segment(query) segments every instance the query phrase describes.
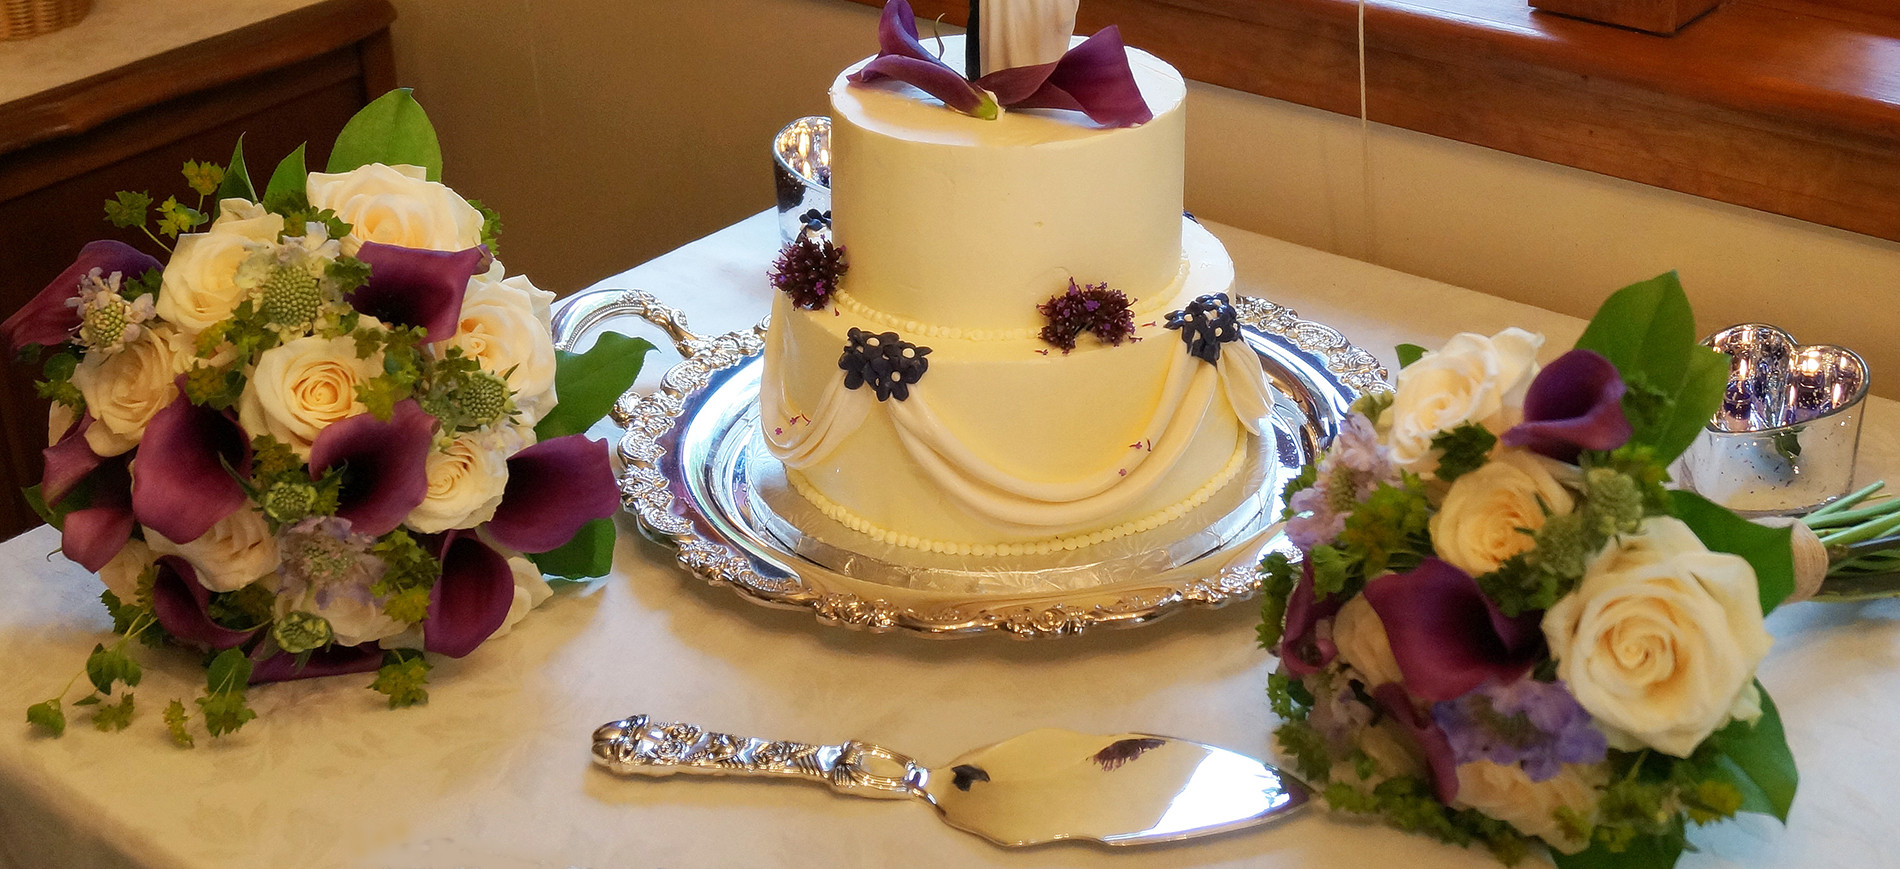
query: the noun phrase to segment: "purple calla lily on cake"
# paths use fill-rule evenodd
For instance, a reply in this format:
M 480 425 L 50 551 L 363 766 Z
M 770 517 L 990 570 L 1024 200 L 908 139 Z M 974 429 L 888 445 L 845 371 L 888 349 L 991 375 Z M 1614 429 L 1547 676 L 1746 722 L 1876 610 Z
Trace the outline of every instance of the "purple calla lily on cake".
M 210 652 L 204 696 L 174 700 L 162 726 L 183 747 L 198 733 L 222 737 L 255 717 L 244 697 L 249 685 L 371 671 L 392 709 L 424 702 L 432 656 L 463 657 L 508 631 L 553 592 L 548 579 L 595 577 L 611 567 L 610 517 L 621 502 L 605 444 L 573 433 L 600 419 L 637 376 L 640 357 L 607 340 L 586 354 L 556 353 L 549 324 L 552 297 L 494 259 L 498 219 L 441 183 L 435 133 L 406 90 L 375 100 L 339 137 L 328 172 L 302 172 L 295 154 L 273 173 L 264 195 L 254 193 L 243 165 L 188 164 L 184 175 L 199 196 L 216 196 L 215 220 L 171 198 L 155 209 L 149 194 L 123 192 L 105 206 L 110 222 L 148 237 L 163 258 L 116 241 L 95 242 L 0 329 L 11 350 L 37 346 L 41 394 L 53 400 L 42 480 L 28 495 L 47 522 L 60 527 L 64 556 L 99 575 L 118 639 L 100 644 L 84 667 L 92 698 L 56 697 L 29 709 L 29 721 L 54 736 L 63 731 L 69 699 L 91 709 L 101 730 L 131 723 L 130 687 L 140 676 L 130 654 L 142 641 Z

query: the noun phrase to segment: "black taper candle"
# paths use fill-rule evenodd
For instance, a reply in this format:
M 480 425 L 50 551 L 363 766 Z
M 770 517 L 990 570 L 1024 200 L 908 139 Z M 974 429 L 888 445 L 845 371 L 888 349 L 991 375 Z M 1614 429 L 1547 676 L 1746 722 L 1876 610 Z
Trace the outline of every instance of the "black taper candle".
M 965 69 L 966 79 L 973 81 L 981 76 L 980 15 L 981 0 L 970 0 L 965 43 Z

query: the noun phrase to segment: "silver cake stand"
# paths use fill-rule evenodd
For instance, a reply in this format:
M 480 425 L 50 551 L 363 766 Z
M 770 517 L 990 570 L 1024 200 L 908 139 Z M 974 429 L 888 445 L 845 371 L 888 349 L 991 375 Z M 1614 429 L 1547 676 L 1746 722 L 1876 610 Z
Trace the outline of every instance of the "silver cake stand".
M 933 554 L 881 543 L 830 520 L 792 492 L 762 439 L 757 405 L 765 325 L 704 339 L 689 331 L 683 315 L 642 290 L 600 289 L 566 299 L 553 318 L 557 345 L 566 348 L 593 331 L 631 318 L 664 331 L 682 357 L 651 394 L 631 391 L 616 403 L 611 416 L 625 430 L 617 449 L 623 503 L 647 537 L 673 548 L 685 570 L 761 605 L 811 611 L 822 624 L 947 638 L 997 632 L 1020 638 L 1072 635 L 1097 626 L 1138 626 L 1188 608 L 1212 608 L 1252 597 L 1260 589 L 1255 563 L 1279 539 L 1280 489 L 1331 440 L 1354 398 L 1366 392 L 1387 389 L 1384 367 L 1333 329 L 1263 300 L 1240 296 L 1235 303 L 1248 347 L 1258 355 L 1276 394 L 1266 436 L 1256 439 L 1241 475 L 1207 503 L 1158 528 L 1081 549 L 1040 555 L 980 557 Z

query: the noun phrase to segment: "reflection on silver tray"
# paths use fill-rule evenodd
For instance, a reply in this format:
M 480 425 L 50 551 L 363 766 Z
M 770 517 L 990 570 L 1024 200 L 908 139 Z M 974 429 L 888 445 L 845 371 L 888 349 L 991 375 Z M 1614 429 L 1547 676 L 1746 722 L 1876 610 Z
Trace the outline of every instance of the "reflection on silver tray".
M 618 447 L 623 501 L 649 537 L 676 548 L 681 566 L 758 604 L 810 610 L 821 622 L 875 631 L 902 630 L 936 637 L 1001 632 L 1021 638 L 1075 634 L 1091 627 L 1139 625 L 1189 607 L 1215 607 L 1254 596 L 1260 584 L 1253 564 L 1278 532 L 1279 494 L 1287 478 L 1331 440 L 1354 397 L 1387 387 L 1383 367 L 1336 331 L 1264 300 L 1242 297 L 1235 301 L 1249 346 L 1260 358 L 1276 393 L 1269 438 L 1261 438 L 1246 474 L 1207 504 L 1160 528 L 1079 550 L 1036 556 L 982 558 L 938 555 L 881 544 L 823 517 L 785 486 L 781 469 L 765 450 L 756 415 L 764 326 L 704 339 L 690 333 L 681 314 L 641 291 L 602 289 L 568 298 L 554 317 L 557 345 L 565 347 L 599 326 L 629 315 L 666 331 L 683 358 L 650 394 L 628 393 L 614 407 L 613 417 L 626 431 Z

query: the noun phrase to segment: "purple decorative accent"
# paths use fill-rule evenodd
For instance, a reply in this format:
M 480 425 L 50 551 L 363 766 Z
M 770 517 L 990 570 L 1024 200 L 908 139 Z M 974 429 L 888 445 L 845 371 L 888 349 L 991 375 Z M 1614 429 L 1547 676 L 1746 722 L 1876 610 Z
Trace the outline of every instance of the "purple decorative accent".
M 1508 683 L 1488 683 L 1455 700 L 1435 703 L 1431 715 L 1446 736 L 1459 764 L 1482 760 L 1502 765 L 1519 764 L 1532 782 L 1543 782 L 1559 774 L 1564 763 L 1595 764 L 1605 759 L 1608 745 L 1605 736 L 1593 727 L 1591 717 L 1560 682 L 1542 682 L 1527 678 Z
M 1381 484 L 1397 480 L 1400 472 L 1380 445 L 1374 427 L 1364 415 L 1355 413 L 1346 416 L 1332 445 L 1318 463 L 1314 485 L 1295 493 L 1288 501 L 1288 510 L 1293 514 L 1287 519 L 1285 530 L 1290 542 L 1305 551 L 1331 541 L 1341 533 L 1353 507 L 1362 502 Z
M 1560 461 L 1575 462 L 1582 450 L 1613 450 L 1627 443 L 1633 432 L 1621 405 L 1627 387 L 1613 363 L 1594 351 L 1575 348 L 1542 369 L 1528 388 L 1524 404 L 1524 421 L 1505 432 L 1501 439 L 1506 446 L 1524 447 Z
M 180 389 L 180 396 L 151 418 L 138 450 L 138 469 L 132 483 L 132 506 L 140 523 L 179 543 L 194 541 L 248 500 L 243 488 L 227 469 L 227 465 L 243 477 L 250 474 L 251 450 L 243 429 L 225 413 L 191 404 Z
M 413 400 L 397 403 L 387 423 L 367 413 L 344 419 L 321 431 L 312 445 L 309 464 L 313 478 L 340 464 L 344 469 L 337 516 L 350 521 L 353 532 L 376 537 L 395 529 L 428 496 L 427 461 L 437 421 Z
M 1488 680 L 1507 682 L 1523 677 L 1546 651 L 1541 626 L 1542 611 L 1526 612 L 1515 618 L 1506 618 L 1471 577 L 1452 565 L 1430 557 L 1409 573 L 1389 574 L 1369 581 L 1363 593 L 1384 625 L 1406 689 L 1414 696 L 1431 702 L 1453 700 Z
M 450 532 L 440 555 L 443 565 L 443 574 L 431 589 L 427 615 L 422 624 L 425 650 L 459 658 L 474 650 L 501 626 L 514 600 L 513 573 L 505 557 L 472 535 Z
M 1318 621 L 1332 617 L 1346 602 L 1338 595 L 1329 595 L 1323 600 L 1315 600 L 1315 580 L 1310 557 L 1303 562 L 1301 579 L 1296 584 L 1287 602 L 1285 627 L 1277 654 L 1288 671 L 1297 676 L 1309 675 L 1317 672 L 1330 663 L 1336 654 L 1336 648 L 1330 636 L 1322 636 L 1317 630 Z
M 1209 364 L 1218 364 L 1222 344 L 1242 339 L 1236 312 L 1225 293 L 1202 295 L 1190 303 L 1186 308 L 1169 313 L 1164 324 L 1167 329 L 1180 331 L 1189 353 Z
M 337 675 L 373 672 L 381 667 L 385 651 L 372 644 L 355 646 L 329 646 L 311 652 L 300 668 L 297 663 L 297 655 L 281 652 L 254 663 L 250 679 L 252 685 Z
M 1118 345 L 1134 335 L 1135 327 L 1129 299 L 1120 291 L 1109 289 L 1106 283 L 1079 286 L 1071 277 L 1067 291 L 1052 297 L 1036 309 L 1050 321 L 1039 333 L 1040 339 L 1068 353 L 1075 348 L 1077 337 L 1084 331 L 1092 331 L 1101 343 Z
M 68 513 L 62 523 L 61 553 L 88 570 L 97 572 L 119 553 L 132 534 L 135 523 L 130 494 L 132 484 L 128 470 L 128 457 L 120 456 L 105 461 L 87 477 L 91 482 L 89 506 Z
M 855 390 L 869 383 L 880 402 L 894 398 L 899 401 L 907 400 L 910 387 L 919 381 L 928 370 L 928 356 L 931 348 L 905 342 L 894 332 L 872 333 L 853 327 L 848 331 L 848 342 L 840 358 L 839 368 L 845 372 L 844 386 Z
M 252 637 L 258 629 L 243 631 L 226 628 L 217 624 L 209 617 L 208 610 L 211 593 L 197 579 L 195 569 L 184 558 L 168 555 L 157 558 L 157 574 L 152 593 L 154 611 L 160 625 L 175 638 L 186 644 L 213 649 L 223 649 L 238 646 Z
M 912 10 L 907 0 L 889 0 L 883 9 L 878 28 L 879 55 L 849 78 L 854 82 L 867 84 L 887 78 L 910 84 L 943 101 L 946 106 L 964 114 L 992 120 L 998 113 L 997 103 L 992 97 L 927 50 L 920 41 Z
M 83 279 L 94 269 L 99 269 L 104 277 L 116 272 L 128 279 L 138 277 L 150 270 L 162 268 L 159 261 L 121 242 L 110 240 L 98 240 L 84 246 L 75 262 L 0 325 L 0 333 L 15 354 L 29 344 L 52 346 L 66 342 L 81 324 L 81 312 L 66 302 L 79 296 Z
M 1416 750 L 1424 760 L 1431 774 L 1435 797 L 1440 803 L 1448 805 L 1456 798 L 1459 787 L 1454 753 L 1445 733 L 1430 716 L 1417 708 L 1403 687 L 1395 683 L 1384 683 L 1373 690 L 1373 696 L 1386 714 L 1390 716 L 1411 739 Z
M 787 294 L 795 307 L 808 310 L 820 310 L 828 305 L 841 277 L 848 271 L 844 248 L 834 246 L 829 238 L 815 238 L 808 234 L 801 234 L 781 250 L 769 273 L 769 281 L 775 289 Z
M 355 257 L 372 268 L 367 283 L 349 294 L 347 302 L 358 311 L 395 325 L 424 327 L 431 343 L 453 336 L 469 280 L 491 259 L 485 248 L 478 247 L 452 252 L 408 248 L 369 242 L 361 246 Z
M 522 552 L 541 553 L 566 544 L 588 521 L 613 515 L 621 505 L 605 442 L 589 440 L 582 433 L 546 440 L 528 447 L 508 459 L 508 479 L 501 502 L 491 520 L 483 527 L 488 535 L 505 546 Z
M 56 443 L 42 450 L 44 469 L 41 484 L 41 497 L 49 507 L 64 499 L 76 485 L 106 459 L 93 452 L 84 434 L 96 420 L 88 413 L 78 418 L 62 435 Z

